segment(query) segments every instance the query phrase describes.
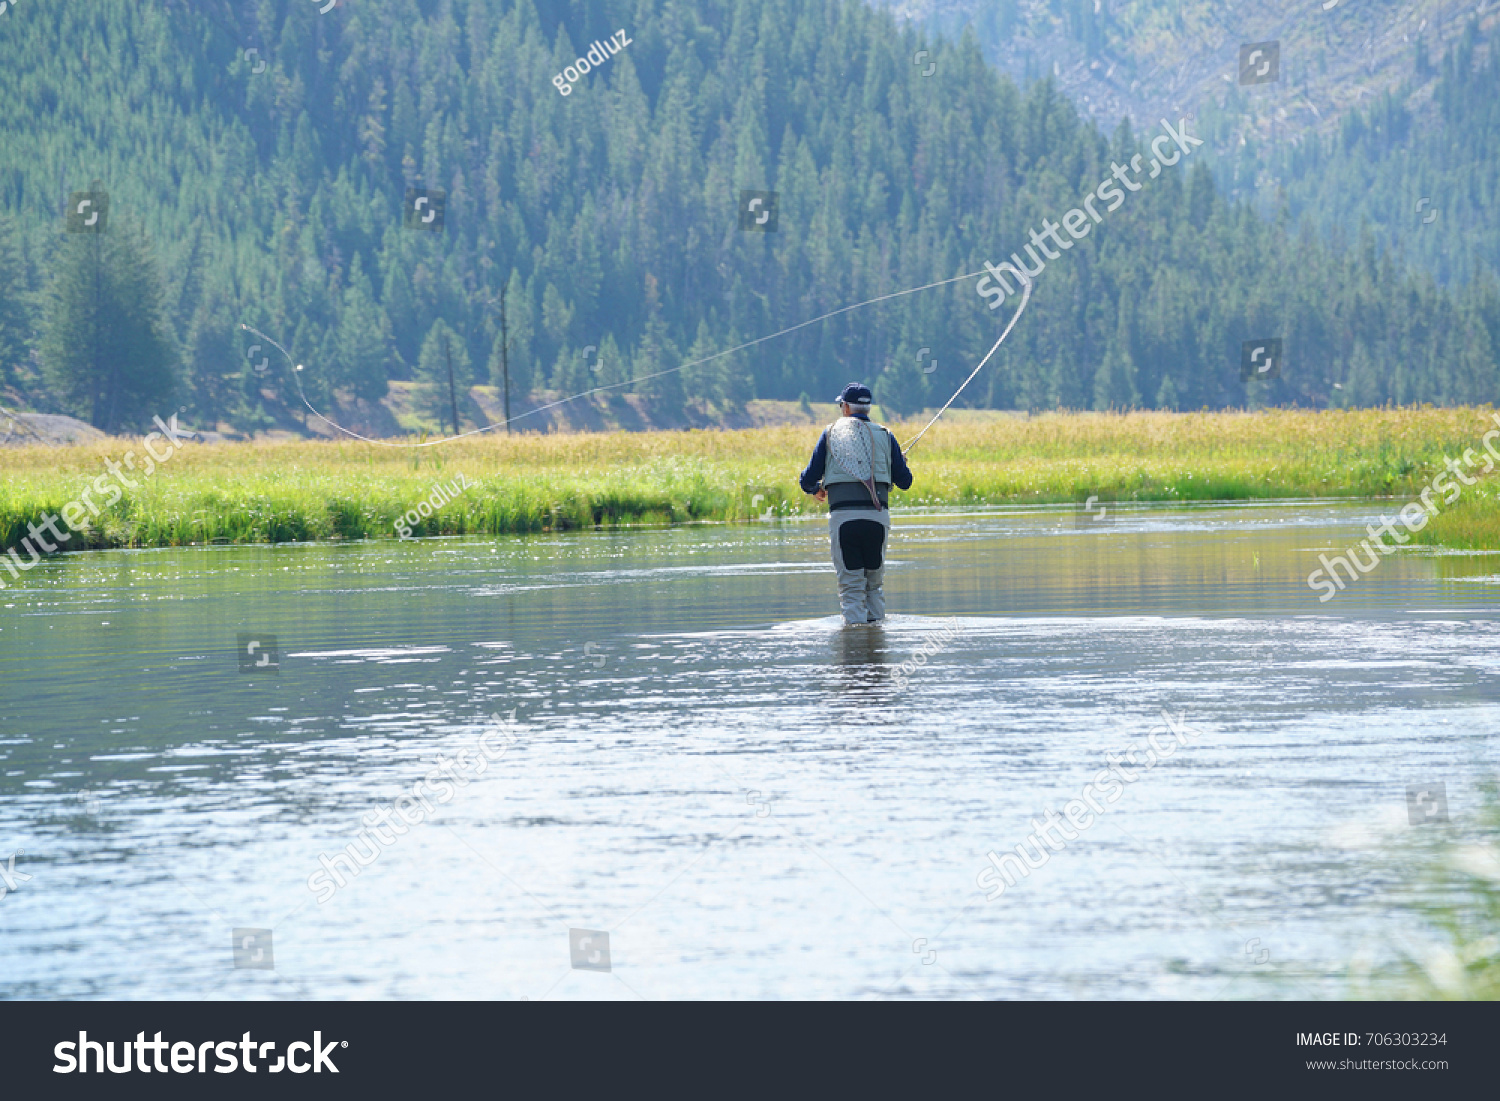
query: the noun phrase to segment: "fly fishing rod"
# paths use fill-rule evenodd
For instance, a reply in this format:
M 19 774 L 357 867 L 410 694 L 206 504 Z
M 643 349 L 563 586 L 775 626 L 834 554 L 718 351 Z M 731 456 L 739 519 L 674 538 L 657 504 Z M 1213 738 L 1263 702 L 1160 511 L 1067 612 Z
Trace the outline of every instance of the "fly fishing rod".
M 1000 336 L 995 343 L 961 385 L 921 431 L 903 447 L 903 452 L 909 454 L 912 449 L 953 403 L 999 348 L 1008 336 L 1026 307 L 1032 292 L 1032 281 L 1026 274 L 1008 261 L 996 266 L 996 270 L 1008 269 L 1016 274 L 1022 285 L 1022 296 L 1016 312 Z

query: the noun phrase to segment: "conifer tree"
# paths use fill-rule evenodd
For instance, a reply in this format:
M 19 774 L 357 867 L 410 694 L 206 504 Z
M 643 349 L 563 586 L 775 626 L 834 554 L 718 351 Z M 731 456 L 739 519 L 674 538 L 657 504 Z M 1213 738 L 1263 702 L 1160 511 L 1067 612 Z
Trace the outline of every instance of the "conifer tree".
M 446 322 L 439 318 L 430 328 L 422 344 L 415 373 L 418 384 L 415 389 L 416 408 L 420 413 L 441 423 L 451 423 L 453 402 L 456 396 L 460 420 L 467 405 L 469 387 L 472 383 L 472 372 L 465 344 Z M 450 392 L 450 358 L 453 383 Z
M 387 379 L 398 372 L 394 365 L 395 351 L 388 317 L 375 299 L 369 278 L 363 271 L 362 258 L 356 255 L 344 294 L 338 330 L 335 379 L 341 385 L 348 387 L 356 398 L 368 401 L 379 401 L 388 391 Z
M 188 409 L 194 423 L 213 430 L 221 420 L 231 419 L 240 412 L 239 391 L 242 371 L 255 369 L 241 354 L 231 318 L 232 308 L 222 292 L 214 291 L 200 301 L 191 319 L 185 351 L 190 401 Z M 269 355 L 264 359 L 269 365 Z
M 648 273 L 646 277 L 646 302 L 648 317 L 645 330 L 632 363 L 634 376 L 639 382 L 636 388 L 654 414 L 675 413 L 683 408 L 685 394 L 680 373 L 658 374 L 681 364 L 682 359 L 677 349 L 668 337 L 662 314 L 656 277 Z
M 26 303 L 27 295 L 26 275 L 10 218 L 0 214 L 0 385 L 15 384 L 19 381 L 20 367 L 28 355 L 31 336 L 31 323 Z
M 178 356 L 173 338 L 161 313 L 161 284 L 145 235 L 117 221 L 106 232 L 67 234 L 55 263 L 55 275 L 48 294 L 41 349 L 43 367 L 49 385 L 70 411 L 110 434 L 150 423 L 152 416 L 171 412 L 178 385 Z

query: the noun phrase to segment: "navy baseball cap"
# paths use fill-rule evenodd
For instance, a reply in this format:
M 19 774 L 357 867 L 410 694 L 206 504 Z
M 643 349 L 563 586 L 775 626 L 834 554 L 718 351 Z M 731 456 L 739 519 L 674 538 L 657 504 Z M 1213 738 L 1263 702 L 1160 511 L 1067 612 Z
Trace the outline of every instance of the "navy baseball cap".
M 853 405 L 868 405 L 873 404 L 873 395 L 869 387 L 857 382 L 848 384 L 842 391 L 836 400 L 838 402 Z

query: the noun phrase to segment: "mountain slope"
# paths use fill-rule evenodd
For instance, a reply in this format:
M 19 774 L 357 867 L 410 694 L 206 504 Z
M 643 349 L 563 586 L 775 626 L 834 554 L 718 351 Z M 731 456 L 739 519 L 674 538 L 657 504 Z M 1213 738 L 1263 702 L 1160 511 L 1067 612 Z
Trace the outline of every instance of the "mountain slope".
M 1500 29 L 1500 5 L 1444 0 L 1332 0 L 1328 4 L 1266 0 L 1250 5 L 1170 0 L 902 0 L 890 9 L 925 29 L 955 37 L 970 29 L 988 60 L 1023 84 L 1049 74 L 1078 108 L 1107 129 L 1126 117 L 1139 127 L 1184 114 L 1196 121 L 1225 195 L 1250 201 L 1269 216 L 1285 201 L 1296 218 L 1306 210 L 1326 233 L 1337 230 L 1351 240 L 1368 221 L 1381 245 L 1402 251 L 1445 282 L 1471 275 L 1479 263 L 1500 271 L 1500 241 L 1493 232 L 1493 166 L 1500 158 L 1500 124 L 1491 107 L 1500 96 L 1493 44 Z M 1278 80 L 1260 85 L 1240 83 L 1240 46 L 1264 41 L 1278 42 Z
M 1032 231 L 1057 222 L 1148 146 L 1127 129 L 1105 135 L 1044 80 L 1022 92 L 985 63 L 975 43 L 933 41 L 856 2 L 770 0 L 563 4 L 466 0 L 352 0 L 324 13 L 301 1 L 39 0 L 3 29 L 18 64 L 0 68 L 0 97 L 13 106 L 0 147 L 0 210 L 12 214 L 35 328 L 46 322 L 41 295 L 62 244 L 62 196 L 101 180 L 114 222 L 145 227 L 167 274 L 166 310 L 182 348 L 194 414 L 248 423 L 298 401 L 290 364 L 236 330 L 243 319 L 290 347 L 311 398 L 380 396 L 390 379 L 419 381 L 440 406 L 450 357 L 460 386 L 499 381 L 500 298 L 505 297 L 508 365 L 518 411 L 530 392 L 628 384 L 653 408 L 828 397 L 853 376 L 875 380 L 882 402 L 897 411 L 943 401 L 993 341 L 1009 309 L 990 312 L 973 279 L 850 312 L 678 374 L 645 377 L 859 301 L 954 277 L 1025 250 Z M 1497 292 L 1487 281 L 1445 292 L 1367 243 L 1335 250 L 1225 200 L 1196 153 L 1156 177 L 1047 265 L 1024 323 L 966 400 L 1005 407 L 1489 400 L 1496 396 Z M 1241 382 L 1245 341 L 1283 341 L 1279 377 Z M 761 232 L 740 206 L 743 191 L 776 191 L 776 232 Z M 623 29 L 625 44 L 593 73 L 572 82 L 573 60 Z M 442 198 L 442 232 L 423 232 L 420 221 Z M 411 190 L 443 192 L 414 208 Z M 930 74 L 909 62 L 928 50 Z
M 902 19 L 953 39 L 972 28 L 986 58 L 1021 84 L 1051 74 L 1066 95 L 1107 129 L 1127 117 L 1139 128 L 1170 112 L 1197 111 L 1237 90 L 1244 113 L 1236 136 L 1269 138 L 1274 126 L 1280 139 L 1294 142 L 1308 132 L 1335 133 L 1343 115 L 1411 81 L 1422 57 L 1437 59 L 1460 40 L 1469 22 L 1477 17 L 1487 29 L 1500 21 L 1500 7 L 1460 0 L 1258 0 L 1254 5 L 1192 0 L 892 0 L 882 3 Z M 1240 88 L 1239 57 L 1242 44 L 1278 41 L 1281 65 L 1276 83 Z M 1429 90 L 1437 74 L 1429 66 L 1419 76 Z

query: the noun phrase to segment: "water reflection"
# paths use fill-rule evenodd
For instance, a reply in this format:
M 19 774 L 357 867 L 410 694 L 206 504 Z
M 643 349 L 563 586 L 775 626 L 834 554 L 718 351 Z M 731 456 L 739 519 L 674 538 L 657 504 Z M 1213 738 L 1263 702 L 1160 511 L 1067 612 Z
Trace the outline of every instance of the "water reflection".
M 851 691 L 883 686 L 889 683 L 889 667 L 896 659 L 893 655 L 892 644 L 887 635 L 887 628 L 877 625 L 844 629 L 831 624 L 831 647 L 834 663 L 842 671 L 847 689 Z

